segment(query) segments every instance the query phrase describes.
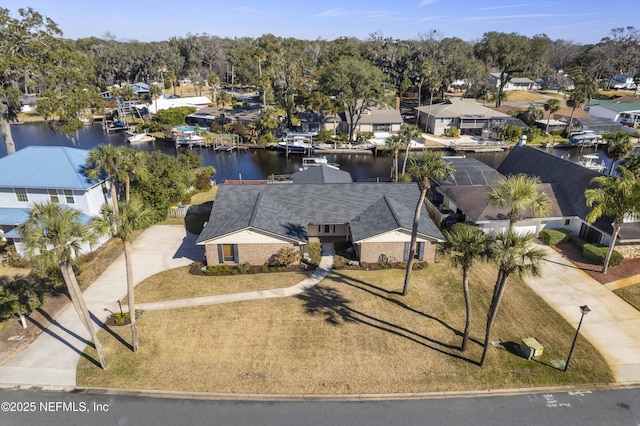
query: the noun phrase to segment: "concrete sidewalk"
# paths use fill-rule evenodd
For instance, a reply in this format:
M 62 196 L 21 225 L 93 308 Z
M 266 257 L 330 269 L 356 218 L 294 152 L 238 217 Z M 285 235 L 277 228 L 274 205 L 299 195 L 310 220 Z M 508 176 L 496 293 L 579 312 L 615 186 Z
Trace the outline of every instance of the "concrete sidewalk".
M 67 387 L 76 385 L 76 368 L 90 337 L 77 315 L 73 307 L 70 303 L 53 323 L 24 351 L 0 368 L 0 383 L 11 384 L 57 386 Z M 202 248 L 195 246 L 196 235 L 187 234 L 183 226 L 154 225 L 143 232 L 132 244 L 134 276 L 134 280 L 136 284 L 148 277 L 162 271 L 191 264 L 195 260 L 200 260 L 204 257 Z M 94 318 L 94 325 L 100 325 L 110 314 L 105 308 L 113 312 L 118 309 L 117 301 L 126 295 L 127 288 L 124 255 L 122 255 L 83 293 L 90 312 Z M 40 326 L 32 323 L 30 327 Z
M 333 266 L 334 254 L 334 248 L 333 244 L 322 244 L 322 258 L 319 266 L 309 277 L 298 283 L 290 287 L 256 291 L 202 297 L 136 304 L 136 309 L 149 310 L 158 310 L 217 304 L 237 302 L 241 301 L 283 297 L 287 297 L 300 294 L 319 283 L 327 274 Z
M 590 341 L 605 358 L 612 369 L 616 382 L 622 383 L 631 382 L 640 382 L 640 312 L 621 299 L 604 286 L 576 267 L 559 253 L 546 246 L 539 246 L 547 252 L 548 259 L 543 266 L 543 276 L 538 278 L 529 278 L 525 280 L 530 287 L 571 324 L 577 327 L 581 314 L 579 306 L 588 305 L 591 310 L 585 317 L 580 330 L 581 334 Z

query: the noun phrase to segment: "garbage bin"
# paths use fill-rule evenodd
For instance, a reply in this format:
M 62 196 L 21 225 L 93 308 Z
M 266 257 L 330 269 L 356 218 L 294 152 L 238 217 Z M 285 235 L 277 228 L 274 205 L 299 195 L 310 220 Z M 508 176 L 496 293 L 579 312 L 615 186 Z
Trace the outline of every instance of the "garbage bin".
M 521 348 L 524 355 L 529 361 L 534 357 L 542 356 L 543 351 L 543 347 L 535 338 L 529 337 L 531 338 L 526 338 L 522 339 L 522 343 Z

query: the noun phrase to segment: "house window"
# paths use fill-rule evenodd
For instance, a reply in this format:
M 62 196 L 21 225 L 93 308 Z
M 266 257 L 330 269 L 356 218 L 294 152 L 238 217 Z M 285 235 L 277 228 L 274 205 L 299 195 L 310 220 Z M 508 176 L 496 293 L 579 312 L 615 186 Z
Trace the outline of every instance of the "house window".
M 373 132 L 390 132 L 391 130 L 391 124 L 373 124 L 372 129 L 373 127 Z
M 565 227 L 566 226 L 570 225 L 570 219 L 566 219 L 564 223 Z
M 66 198 L 66 203 L 70 204 L 74 204 L 75 203 L 74 196 L 72 190 L 64 190 L 65 200 Z
M 29 201 L 28 197 L 26 188 L 14 188 L 14 190 L 18 202 L 27 202 Z
M 324 232 L 325 234 L 329 234 L 330 232 L 330 225 L 324 225 Z
M 57 190 L 53 189 L 49 189 L 48 192 L 50 197 L 50 201 L 53 203 L 58 204 L 59 202 L 59 198 Z
M 233 244 L 224 244 L 222 245 L 223 255 L 223 259 L 225 262 L 230 261 L 232 262 L 235 261 Z
M 416 245 L 416 251 L 414 255 L 414 259 L 417 260 L 422 261 L 424 257 L 424 253 L 425 243 L 423 242 L 417 242 Z M 404 250 L 403 261 L 409 261 L 410 244 L 409 242 L 405 242 L 404 245 Z

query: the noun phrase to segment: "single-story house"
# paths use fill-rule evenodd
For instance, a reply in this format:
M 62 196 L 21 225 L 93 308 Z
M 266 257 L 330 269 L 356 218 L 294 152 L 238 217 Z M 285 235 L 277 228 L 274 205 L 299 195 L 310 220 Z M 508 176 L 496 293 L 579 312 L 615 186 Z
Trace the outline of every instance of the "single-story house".
M 507 114 L 485 107 L 478 103 L 473 99 L 452 98 L 440 104 L 422 106 L 416 109 L 418 116 L 418 124 L 424 128 L 429 133 L 436 135 L 447 135 L 451 128 L 455 127 L 460 129 L 460 134 L 479 134 L 484 130 L 489 130 L 499 125 L 504 121 L 514 119 Z
M 161 97 L 155 100 L 148 105 L 148 111 L 153 114 L 160 110 L 185 106 L 190 106 L 195 107 L 198 109 L 209 106 L 212 101 L 208 97 L 204 96 L 199 96 L 197 97 L 191 97 L 177 98 L 169 99 L 165 97 Z
M 637 85 L 633 77 L 623 74 L 617 74 L 611 79 L 610 86 L 611 89 L 622 90 L 631 90 L 636 89 Z
M 532 90 L 536 83 L 532 80 L 528 78 L 516 77 L 508 78 L 505 84 L 503 89 L 504 91 L 521 90 Z M 500 84 L 500 73 L 491 73 L 489 78 L 488 87 L 493 88 L 499 88 Z
M 366 108 L 361 115 L 355 130 L 354 137 L 357 137 L 358 133 L 365 132 L 372 132 L 375 139 L 383 139 L 400 132 L 401 126 L 404 122 L 399 109 L 392 108 L 384 105 L 380 105 Z M 332 116 L 326 116 L 324 120 L 324 128 L 327 130 L 333 130 L 333 126 L 337 126 L 338 130 L 344 132 L 348 132 L 350 119 L 346 113 L 343 112 L 338 114 L 338 121 Z
M 24 222 L 28 217 L 28 210 L 36 203 L 45 203 L 50 201 L 68 206 L 81 211 L 81 220 L 87 223 L 92 216 L 99 216 L 101 208 L 105 202 L 111 203 L 109 184 L 105 179 L 91 180 L 84 174 L 84 166 L 90 152 L 81 149 L 57 146 L 29 146 L 0 159 L 0 231 L 5 238 L 13 240 L 19 254 L 25 254 L 16 226 Z
M 589 116 L 597 118 L 602 118 L 631 127 L 640 126 L 640 102 L 605 102 L 601 101 L 601 102 L 589 106 Z
M 351 242 L 361 262 L 376 263 L 383 254 L 391 261 L 408 260 L 409 247 L 415 207 L 420 195 L 416 183 L 399 184 L 391 183 L 324 183 L 320 184 L 294 184 L 220 185 L 209 221 L 195 243 L 205 247 L 207 264 L 240 263 L 263 264 L 268 263 L 273 255 L 284 247 L 302 247 L 311 242 L 331 242 L 344 241 Z M 416 255 L 417 259 L 434 262 L 437 243 L 443 240 L 442 234 L 427 214 L 421 216 L 418 231 L 418 247 Z

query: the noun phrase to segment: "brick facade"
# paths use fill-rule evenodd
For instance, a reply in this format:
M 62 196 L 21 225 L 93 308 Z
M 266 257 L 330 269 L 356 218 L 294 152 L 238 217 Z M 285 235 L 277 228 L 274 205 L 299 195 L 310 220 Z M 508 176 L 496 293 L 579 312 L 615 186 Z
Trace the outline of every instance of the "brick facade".
M 403 262 L 405 242 L 366 242 L 364 243 L 357 244 L 356 251 L 361 262 L 370 263 L 377 263 L 381 254 L 385 254 L 389 260 L 389 262 Z M 436 243 L 425 242 L 424 253 L 423 260 L 430 263 L 434 263 L 437 245 Z
M 298 246 L 283 242 L 283 243 L 249 244 L 237 244 L 238 262 L 224 262 L 227 263 L 236 263 L 241 264 L 247 262 L 253 265 L 261 265 L 269 262 L 269 259 L 281 249 L 284 247 Z M 220 264 L 218 253 L 218 244 L 206 244 L 205 249 L 207 264 L 212 265 Z

